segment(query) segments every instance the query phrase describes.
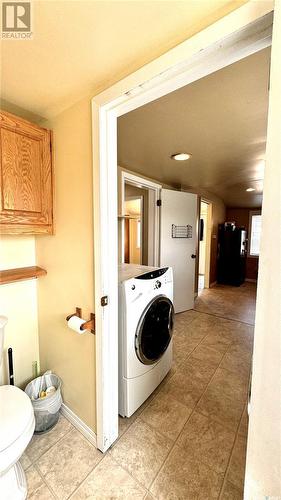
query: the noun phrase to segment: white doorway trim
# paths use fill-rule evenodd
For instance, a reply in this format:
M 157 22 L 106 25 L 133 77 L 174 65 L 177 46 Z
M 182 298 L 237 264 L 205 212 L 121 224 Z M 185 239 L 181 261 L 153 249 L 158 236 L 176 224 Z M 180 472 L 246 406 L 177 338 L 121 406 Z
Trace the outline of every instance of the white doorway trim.
M 204 288 L 210 288 L 210 277 L 211 255 L 211 249 L 212 235 L 213 205 L 211 201 L 204 197 L 201 197 L 200 202 L 200 208 L 201 206 L 201 202 L 202 202 L 208 205 L 207 214 L 207 222 L 205 230 L 206 232 L 206 238 L 205 257 Z M 199 257 L 200 259 L 200 255 L 199 253 Z
M 267 16 L 274 8 L 273 2 L 260 2 L 250 1 L 244 5 L 157 59 L 92 99 L 93 153 L 94 238 L 95 268 L 96 360 L 97 447 L 104 452 L 118 438 L 118 287 L 117 264 L 118 247 L 117 234 L 117 117 L 141 106 L 258 51 L 271 44 L 271 19 Z M 101 301 L 102 296 L 108 297 L 108 305 L 103 307 Z
M 160 216 L 159 209 L 157 206 L 157 200 L 160 199 L 161 193 L 162 185 L 149 180 L 126 171 L 122 169 L 121 176 L 121 205 L 122 215 L 125 215 L 125 210 L 124 206 L 125 198 L 125 183 L 128 183 L 137 187 L 148 190 L 148 236 L 147 234 L 148 242 L 148 265 L 155 266 L 159 265 L 160 232 Z M 122 250 L 124 247 L 124 230 L 121 231 L 122 245 Z

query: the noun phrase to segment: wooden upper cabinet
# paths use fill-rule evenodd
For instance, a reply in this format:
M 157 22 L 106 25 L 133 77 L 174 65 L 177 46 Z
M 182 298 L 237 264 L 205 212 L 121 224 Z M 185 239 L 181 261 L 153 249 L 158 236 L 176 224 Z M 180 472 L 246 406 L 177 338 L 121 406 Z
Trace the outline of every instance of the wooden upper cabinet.
M 0 162 L 1 185 L 0 194 L 0 233 L 9 234 L 53 234 L 53 179 L 51 146 L 52 132 L 6 112 L 0 111 Z

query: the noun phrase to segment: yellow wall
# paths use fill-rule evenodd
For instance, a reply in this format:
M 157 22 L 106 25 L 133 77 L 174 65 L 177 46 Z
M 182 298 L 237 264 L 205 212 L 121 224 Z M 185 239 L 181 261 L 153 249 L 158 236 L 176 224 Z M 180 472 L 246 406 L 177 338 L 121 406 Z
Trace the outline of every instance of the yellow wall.
M 37 312 L 37 280 L 30 280 L 0 286 L 0 314 L 8 317 L 8 323 L 5 330 L 5 336 L 3 362 L 2 371 L 3 379 L 3 383 L 8 383 L 7 352 L 8 347 L 13 347 L 14 363 L 15 384 L 23 388 L 32 377 L 32 361 L 39 361 L 38 331 Z M 1 270 L 35 265 L 35 244 L 34 237 L 30 236 L 2 236 L 0 242 L 0 266 Z
M 95 340 L 92 334 L 79 335 L 68 328 L 65 320 L 66 316 L 75 311 L 76 306 L 81 307 L 84 319 L 88 319 L 89 315 L 94 309 L 93 255 L 92 188 L 91 135 L 91 114 L 90 102 L 87 98 L 61 114 L 46 125 L 54 131 L 55 200 L 56 232 L 55 236 L 44 236 L 36 240 L 37 264 L 47 269 L 48 275 L 38 283 L 38 305 L 41 366 L 43 370 L 51 369 L 62 378 L 64 402 L 91 428 L 96 429 L 95 406 Z
M 138 220 L 134 219 L 130 219 L 129 221 L 129 225 L 130 243 L 129 241 L 130 249 L 130 263 L 135 264 L 141 264 L 141 260 L 140 247 L 137 246 L 137 236 Z

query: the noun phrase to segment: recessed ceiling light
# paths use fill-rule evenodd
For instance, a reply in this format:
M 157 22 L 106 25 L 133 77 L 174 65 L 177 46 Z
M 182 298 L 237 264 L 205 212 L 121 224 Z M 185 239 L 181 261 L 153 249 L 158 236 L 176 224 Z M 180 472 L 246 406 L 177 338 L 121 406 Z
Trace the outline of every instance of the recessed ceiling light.
M 171 159 L 179 161 L 184 161 L 189 159 L 192 155 L 187 153 L 178 153 L 171 155 Z
M 246 191 L 249 192 L 255 191 L 255 189 L 253 188 L 247 188 Z

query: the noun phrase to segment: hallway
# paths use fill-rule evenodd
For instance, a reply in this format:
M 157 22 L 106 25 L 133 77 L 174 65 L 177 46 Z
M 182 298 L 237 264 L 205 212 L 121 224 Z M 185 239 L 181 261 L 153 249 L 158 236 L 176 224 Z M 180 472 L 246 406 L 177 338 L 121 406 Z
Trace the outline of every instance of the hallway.
M 207 289 L 199 290 L 199 294 L 195 302 L 195 310 L 201 312 L 202 312 L 254 325 L 255 317 L 256 293 L 256 283 L 246 282 L 238 288 L 237 287 L 217 284 L 211 288 Z
M 130 419 L 120 419 L 120 438 L 105 455 L 96 450 L 62 415 L 57 426 L 46 435 L 34 436 L 22 460 L 26 471 L 29 489 L 29 499 L 47 499 L 129 499 L 190 500 L 199 499 L 242 500 L 247 434 L 247 412 L 246 408 L 253 339 L 253 326 L 240 321 L 227 319 L 195 310 L 176 315 L 174 335 L 174 365 L 170 373 L 156 391 Z M 246 318 L 246 308 L 242 309 L 243 297 L 247 296 L 250 304 L 253 298 L 247 286 L 225 291 L 224 311 L 230 311 L 233 303 L 241 305 L 241 320 Z M 203 291 L 203 299 L 199 298 L 195 308 L 210 304 L 220 314 L 221 291 L 219 287 Z

